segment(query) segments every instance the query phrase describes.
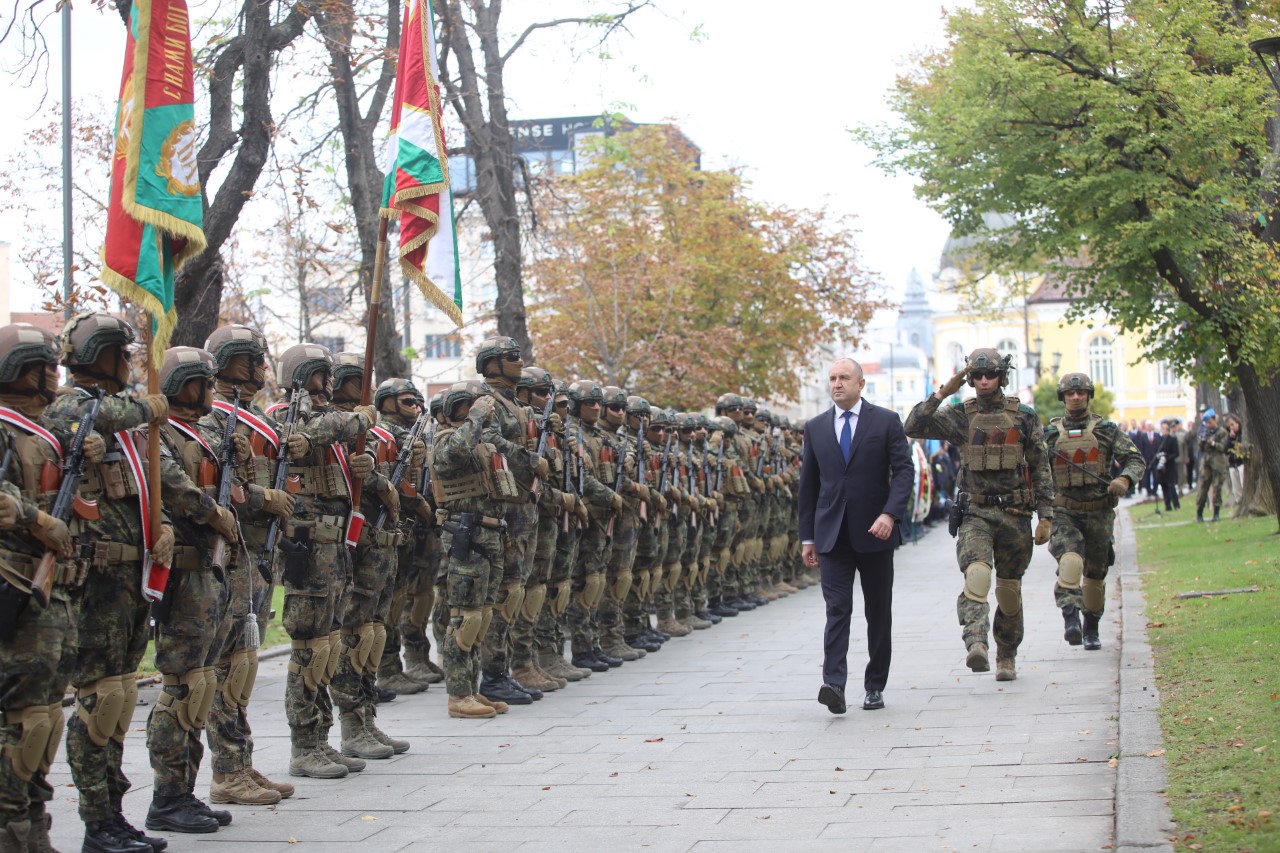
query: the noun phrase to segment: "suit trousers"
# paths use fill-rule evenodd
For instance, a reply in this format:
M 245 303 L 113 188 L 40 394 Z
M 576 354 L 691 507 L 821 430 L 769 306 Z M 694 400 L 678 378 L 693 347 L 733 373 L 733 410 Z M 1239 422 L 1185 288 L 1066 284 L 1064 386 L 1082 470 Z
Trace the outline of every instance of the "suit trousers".
M 819 554 L 821 585 L 826 608 L 823 675 L 824 683 L 845 688 L 848 672 L 847 659 L 853 603 L 853 581 L 856 573 L 861 585 L 867 629 L 869 660 L 864 675 L 864 690 L 883 690 L 887 682 L 891 657 L 893 562 L 894 548 L 871 552 L 858 552 L 850 545 L 843 526 L 832 552 Z

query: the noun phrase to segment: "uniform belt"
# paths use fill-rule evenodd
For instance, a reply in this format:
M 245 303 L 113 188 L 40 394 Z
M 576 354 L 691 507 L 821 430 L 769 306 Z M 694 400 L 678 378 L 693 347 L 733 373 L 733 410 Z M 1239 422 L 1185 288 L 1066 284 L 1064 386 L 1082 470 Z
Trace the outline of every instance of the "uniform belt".
M 91 565 L 96 568 L 105 568 L 118 563 L 127 562 L 141 562 L 143 558 L 143 549 L 135 546 L 104 540 L 98 540 L 93 546 Z
M 1022 489 L 1011 493 L 994 495 L 975 493 L 970 493 L 970 498 L 973 504 L 979 506 L 993 506 L 1003 508 L 1026 508 L 1032 505 L 1031 495 L 1028 490 Z
M 371 525 L 365 524 L 360 539 L 360 544 L 367 546 L 372 544 L 382 548 L 393 547 L 398 547 L 405 541 L 406 535 L 403 531 L 396 529 L 386 529 L 374 532 Z
M 479 516 L 477 523 L 481 526 L 489 529 L 500 530 L 505 529 L 506 525 L 504 520 L 486 516 Z M 446 521 L 451 521 L 455 522 L 459 521 L 461 517 L 461 513 L 442 509 L 436 510 L 436 520 L 438 525 L 443 526 Z
M 175 545 L 173 557 L 170 568 L 188 571 L 202 571 L 205 567 L 202 550 L 191 546 Z
M 1115 508 L 1118 504 L 1119 498 L 1111 495 L 1107 495 L 1099 499 L 1084 501 L 1074 499 L 1062 494 L 1057 494 L 1052 501 L 1052 506 L 1077 511 L 1091 511 Z
M 4 563 L 6 568 L 11 570 L 22 579 L 29 583 L 34 577 L 37 569 L 42 558 L 8 551 L 0 551 L 0 560 Z M 55 562 L 53 582 L 55 586 L 78 585 L 80 581 L 75 562 L 67 560 L 60 560 Z

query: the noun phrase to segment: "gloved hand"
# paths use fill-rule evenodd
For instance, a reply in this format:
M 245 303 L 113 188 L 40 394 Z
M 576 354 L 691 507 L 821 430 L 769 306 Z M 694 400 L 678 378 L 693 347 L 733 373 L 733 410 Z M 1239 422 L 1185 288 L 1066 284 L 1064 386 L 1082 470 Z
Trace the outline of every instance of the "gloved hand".
M 558 492 L 564 512 L 573 512 L 577 503 L 577 496 L 571 492 Z
M 36 523 L 31 526 L 30 531 L 34 536 L 59 555 L 66 557 L 73 553 L 71 536 L 67 525 L 59 519 L 42 511 L 38 511 Z
M 488 421 L 492 418 L 495 407 L 495 402 L 491 396 L 486 395 L 478 398 L 471 404 L 468 417 L 474 417 L 482 422 Z
M 19 512 L 19 505 L 17 499 L 5 493 L 0 493 L 0 529 L 11 529 L 16 526 Z
M 763 494 L 765 490 L 764 482 L 753 477 L 750 481 L 751 488 L 758 493 Z
M 400 514 L 400 498 L 399 491 L 393 486 L 388 478 L 378 477 L 376 493 L 379 499 L 387 510 L 392 523 L 398 522 Z
M 552 431 L 558 433 L 563 431 L 563 421 L 560 415 L 553 411 L 548 418 L 548 424 Z
M 545 457 L 539 457 L 534 467 L 534 474 L 540 479 L 545 481 L 548 478 L 550 471 L 549 463 Z
M 215 507 L 216 512 L 206 519 L 206 523 L 221 535 L 230 545 L 238 542 L 238 535 L 235 514 L 229 509 L 221 507 Z
M 162 423 L 166 421 L 169 409 L 168 400 L 163 394 L 147 394 L 137 399 L 146 406 L 150 413 L 149 423 Z
M 232 441 L 234 449 L 235 460 L 237 464 L 243 464 L 249 461 L 252 456 L 252 450 L 250 442 L 246 436 L 239 434 L 232 434 Z
M 1043 545 L 1049 541 L 1051 530 L 1051 520 L 1047 518 L 1041 517 L 1038 521 L 1034 534 L 1034 545 Z
M 1117 497 L 1122 497 L 1128 493 L 1130 486 L 1129 480 L 1126 477 L 1120 476 L 1113 479 L 1109 484 L 1107 490 L 1109 495 Z
M 164 566 L 170 566 L 174 558 L 175 538 L 173 528 L 168 525 L 162 525 L 160 532 L 152 546 L 150 553 L 154 563 Z
M 311 450 L 311 445 L 309 440 L 306 436 L 294 431 L 288 438 L 286 444 L 287 453 L 290 460 L 293 461 L 303 458 L 310 454 Z
M 296 498 L 286 491 L 268 488 L 264 490 L 264 509 L 269 513 L 283 519 L 291 518 L 296 505 Z
M 721 504 L 722 499 L 712 498 L 706 499 L 706 506 L 707 510 L 713 513 L 718 512 Z
M 96 432 L 91 432 L 85 437 L 83 448 L 86 460 L 92 464 L 96 464 L 102 461 L 105 455 L 106 445 L 105 440 L 101 435 Z
M 353 409 L 354 413 L 361 414 L 365 416 L 371 426 L 377 423 L 378 419 L 377 410 L 371 405 L 357 406 Z
M 413 507 L 415 514 L 429 526 L 435 525 L 435 514 L 430 504 L 427 500 L 420 498 L 413 503 Z
M 626 486 L 631 495 L 641 501 L 649 501 L 649 491 L 647 485 L 641 484 L 633 481 L 629 481 Z
M 415 439 L 411 449 L 410 467 L 416 468 L 420 468 L 425 464 L 427 456 L 427 448 L 425 442 L 420 438 Z
M 349 466 L 351 474 L 354 478 L 363 481 L 374 471 L 374 458 L 367 453 L 353 453 L 349 458 Z
M 657 509 L 659 513 L 666 513 L 668 506 L 667 500 L 661 495 L 656 495 Z
M 953 395 L 961 388 L 965 381 L 970 368 L 966 365 L 938 388 L 935 392 L 939 398 L 944 400 Z
M 590 517 L 586 504 L 580 500 L 578 500 L 574 510 L 575 514 L 582 525 L 585 526 L 589 524 Z
M 612 497 L 611 502 L 611 511 L 614 513 L 621 513 L 623 506 L 623 499 L 621 495 L 615 492 Z

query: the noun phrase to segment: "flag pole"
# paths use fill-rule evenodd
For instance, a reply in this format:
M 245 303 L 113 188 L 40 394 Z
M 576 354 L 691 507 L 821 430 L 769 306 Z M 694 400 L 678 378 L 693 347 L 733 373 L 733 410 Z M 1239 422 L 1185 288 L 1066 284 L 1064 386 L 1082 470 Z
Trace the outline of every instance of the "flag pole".
M 374 342 L 378 337 L 378 316 L 383 306 L 383 266 L 387 265 L 387 217 L 378 215 L 378 251 L 374 251 L 374 281 L 369 289 L 369 326 L 365 333 L 365 381 L 360 390 L 360 406 L 368 406 L 374 396 Z M 356 453 L 365 453 L 365 432 L 356 439 Z
M 148 431 L 148 465 L 147 476 L 150 501 L 148 524 L 150 532 L 150 540 L 153 544 L 160 534 L 161 524 L 160 446 L 159 441 L 160 423 L 150 424 Z M 145 356 L 147 364 L 147 382 L 148 394 L 159 394 L 158 374 L 152 351 L 153 327 L 150 312 L 143 311 L 143 322 L 145 346 Z

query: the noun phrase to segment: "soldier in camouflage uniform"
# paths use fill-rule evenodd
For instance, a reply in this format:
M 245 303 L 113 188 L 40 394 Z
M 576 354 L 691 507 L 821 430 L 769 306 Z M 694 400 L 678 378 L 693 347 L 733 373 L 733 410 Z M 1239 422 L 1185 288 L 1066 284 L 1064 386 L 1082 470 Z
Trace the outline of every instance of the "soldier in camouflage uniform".
M 710 549 L 716 531 L 713 525 L 719 507 L 712 495 L 712 485 L 703 472 L 707 451 L 705 418 L 698 414 L 679 413 L 672 419 L 678 442 L 675 448 L 681 479 L 688 499 L 680 509 L 680 523 L 684 530 L 684 543 L 679 555 L 679 578 L 664 576 L 664 586 L 670 586 L 673 614 L 676 622 L 692 630 L 705 630 L 723 618 L 705 611 L 705 587 L 710 558 Z
M 633 568 L 633 582 L 623 605 L 622 630 L 626 645 L 653 654 L 671 635 L 653 630 L 648 617 L 653 606 L 654 583 L 661 584 L 669 533 L 667 518 L 667 501 L 659 489 L 663 452 L 665 412 L 649 404 L 643 397 L 632 395 L 627 399 L 627 422 L 630 433 L 637 441 L 637 478 L 648 491 L 647 499 L 640 503 L 641 515 L 637 528 L 637 542 Z
M 443 682 L 443 670 L 431 657 L 431 644 L 427 634 L 427 626 L 435 606 L 437 585 L 441 561 L 440 530 L 433 520 L 437 507 L 427 482 L 429 468 L 424 464 L 417 483 L 417 491 L 425 503 L 425 510 L 431 514 L 431 520 L 413 524 L 411 537 L 402 547 L 400 558 L 402 566 L 409 561 L 410 571 L 401 610 L 393 601 L 392 617 L 398 625 L 397 640 L 402 639 L 404 647 L 404 672 L 410 678 L 428 684 Z M 442 395 L 434 395 L 430 403 L 419 394 L 419 405 L 429 412 L 430 423 L 423 437 L 428 448 L 441 421 L 440 415 Z
M 1064 617 L 1064 637 L 1071 646 L 1083 644 L 1088 651 L 1101 648 L 1097 631 L 1105 600 L 1105 579 L 1113 558 L 1114 506 L 1141 478 L 1145 468 L 1143 458 L 1129 437 L 1114 423 L 1088 411 L 1095 388 L 1090 378 L 1081 372 L 1062 375 L 1058 385 L 1058 398 L 1065 403 L 1066 416 L 1051 419 L 1044 432 L 1055 484 L 1054 511 L 1049 550 L 1058 562 L 1055 600 Z M 1104 477 L 1118 464 L 1121 472 L 1108 482 Z M 1083 625 L 1081 629 L 1080 615 L 1083 610 Z
M 362 759 L 384 759 L 409 750 L 409 742 L 386 735 L 376 724 L 377 674 L 386 639 L 386 620 L 389 614 L 396 570 L 397 548 L 400 543 L 400 494 L 389 478 L 399 452 L 397 437 L 385 428 L 373 424 L 366 437 L 366 454 L 355 454 L 355 441 L 347 447 L 354 456 L 372 454 L 375 469 L 363 482 L 360 507 L 365 520 L 352 557 L 352 582 L 340 614 L 340 656 L 328 689 L 339 710 L 341 754 Z M 354 412 L 363 394 L 363 356 L 358 353 L 342 353 L 335 355 L 333 406 L 337 412 Z M 420 692 L 426 686 L 412 681 L 407 692 Z M 425 460 L 425 446 L 420 448 L 420 457 Z
M 294 785 L 270 780 L 253 767 L 253 738 L 246 711 L 258 670 L 258 649 L 248 642 L 246 619 L 251 612 L 256 616 L 259 638 L 264 637 L 271 610 L 275 555 L 264 555 L 266 534 L 273 518 L 284 524 L 292 515 L 295 500 L 287 491 L 272 489 L 274 463 L 282 453 L 275 420 L 250 402 L 265 386 L 268 348 L 264 335 L 244 325 L 231 325 L 214 330 L 204 346 L 216 362 L 212 410 L 199 424 L 221 437 L 237 391 L 241 394 L 236 433 L 248 451 L 237 459 L 237 480 L 243 485 L 245 501 L 236 508 L 244 547 L 234 555 L 237 565 L 230 578 L 231 628 L 215 666 L 218 686 L 210 712 L 206 733 L 212 758 L 213 778 L 209 794 L 211 802 L 268 806 L 294 794 Z
M 481 382 L 464 382 L 453 385 L 444 395 L 442 409 L 449 425 L 437 430 L 429 455 L 432 488 L 437 499 L 446 590 L 439 600 L 448 610 L 447 628 L 440 643 L 450 718 L 488 718 L 509 710 L 505 702 L 489 699 L 477 691 L 481 668 L 479 643 L 492 616 L 502 580 L 506 523 L 501 519 L 517 489 L 501 457 L 516 447 L 501 434 L 495 402 Z
M 770 509 L 766 452 L 763 425 L 757 423 L 758 404 L 754 400 L 744 399 L 738 426 L 738 445 L 744 461 L 743 467 L 752 491 L 750 501 L 743 504 L 748 513 L 739 517 L 739 539 L 734 552 L 736 598 L 731 601 L 732 606 L 738 599 L 760 607 L 777 599 L 778 595 L 766 588 L 763 576 L 763 535 L 767 528 Z
M 82 573 L 74 559 L 71 535 L 66 524 L 49 514 L 59 484 L 43 484 L 45 471 L 55 471 L 68 448 L 38 422 L 57 390 L 57 341 L 49 333 L 24 323 L 0 327 L 0 456 L 11 454 L 9 466 L 0 473 L 0 656 L 0 796 L 0 853 L 52 850 L 49 840 L 50 817 L 44 806 L 54 795 L 46 777 L 65 730 L 62 703 L 74 655 Z M 31 597 L 30 584 L 45 553 L 56 555 L 50 601 L 42 608 Z M 94 435 L 94 442 L 102 449 L 102 438 Z
M 721 479 L 725 503 L 719 514 L 711 550 L 711 571 L 706 580 L 709 612 L 722 617 L 736 616 L 741 611 L 755 609 L 756 604 L 738 595 L 736 566 L 745 552 L 745 519 L 749 519 L 752 507 L 752 491 L 743 466 L 747 447 L 738 441 L 738 424 L 733 415 L 741 419 L 741 397 L 726 393 L 717 402 L 717 408 L 728 413 L 714 419 L 719 428 L 711 431 L 708 438 L 712 452 L 712 463 L 707 466 L 713 479 Z
M 687 636 L 694 628 L 679 621 L 676 615 L 676 590 L 680 588 L 683 571 L 681 560 L 689 539 L 689 515 L 693 502 L 686 468 L 682 470 L 681 444 L 678 438 L 676 414 L 673 410 L 655 409 L 651 416 L 649 438 L 654 447 L 659 476 L 654 484 L 668 505 L 661 522 L 665 530 L 665 548 L 657 555 L 658 569 L 650 583 L 657 621 L 657 631 L 670 637 Z
M 604 654 L 625 661 L 634 661 L 645 655 L 647 651 L 627 645 L 622 630 L 622 608 L 634 581 L 633 568 L 637 548 L 642 503 L 647 504 L 647 488 L 636 482 L 636 437 L 629 428 L 624 429 L 628 399 L 627 391 L 617 386 L 606 386 L 604 390 L 604 412 L 599 422 L 616 464 L 614 486 L 623 496 L 623 510 L 613 517 L 610 542 L 606 549 L 606 572 L 604 593 L 597 610 L 600 632 L 600 647 Z
M 352 575 L 349 548 L 353 484 L 373 474 L 373 459 L 367 454 L 347 455 L 346 446 L 368 430 L 376 416 L 371 406 L 357 406 L 352 414 L 334 410 L 332 380 L 334 358 L 326 347 L 306 342 L 286 348 L 277 367 L 280 387 L 301 387 L 302 401 L 295 424 L 282 439 L 290 464 L 290 479 L 297 489 L 295 510 L 280 539 L 284 590 L 283 624 L 292 641 L 285 688 L 286 715 L 291 735 L 290 775 L 319 778 L 339 778 L 364 768 L 364 760 L 342 754 L 327 742 L 332 722 L 332 701 L 328 688 L 346 646 L 341 636 L 340 621 Z M 272 407 L 268 413 L 283 411 L 287 402 Z
M 104 394 L 94 428 L 104 439 L 103 455 L 87 468 L 79 490 L 82 498 L 97 505 L 97 518 L 73 517 L 70 527 L 89 571 L 81 594 L 95 606 L 82 608 L 77 625 L 78 647 L 72 683 L 78 693 L 76 713 L 67 723 L 67 758 L 79 797 L 79 813 L 86 826 L 83 849 L 95 853 L 143 853 L 154 844 L 165 845 L 163 839 L 152 839 L 130 825 L 122 815 L 122 800 L 131 783 L 122 771 L 124 741 L 137 703 L 136 671 L 149 641 L 149 605 L 142 592 L 145 525 L 148 519 L 138 492 L 146 444 L 122 448 L 119 436 L 134 444 L 135 430 L 147 422 L 163 422 L 169 410 L 162 393 L 134 399 L 122 393 L 129 383 L 133 328 L 108 314 L 86 313 L 74 317 L 64 329 L 60 341 L 62 361 L 71 373 L 72 390 L 59 395 L 45 412 L 44 423 L 66 445 L 97 391 Z M 165 567 L 173 557 L 173 530 L 165 525 L 150 545 L 150 559 Z
M 221 475 L 222 435 L 197 423 L 213 409 L 214 358 L 205 350 L 189 347 L 167 349 L 159 375 L 159 386 L 169 403 L 168 420 L 159 428 L 164 509 L 176 538 L 162 600 L 151 610 L 155 623 L 155 663 L 161 677 L 161 692 L 147 720 L 146 736 L 154 777 L 153 796 L 146 820 L 147 829 L 189 833 L 209 833 L 231 822 L 230 812 L 211 809 L 193 796 L 196 778 L 204 752 L 201 735 L 218 688 L 214 665 L 230 632 L 228 604 L 229 573 L 234 569 L 230 555 L 239 541 L 234 512 L 216 503 Z
M 1198 442 L 1201 461 L 1200 480 L 1197 495 L 1197 523 L 1204 523 L 1204 511 L 1212 491 L 1213 522 L 1218 522 L 1222 502 L 1222 490 L 1228 476 L 1228 468 L 1227 449 L 1231 442 L 1230 432 L 1225 428 L 1219 426 L 1216 411 L 1209 409 L 1202 415 L 1203 435 Z
M 959 527 L 956 552 L 966 581 L 956 604 L 967 653 L 966 663 L 975 673 L 988 671 L 989 592 L 994 569 L 997 606 L 993 629 L 997 650 L 997 681 L 1016 679 L 1016 653 L 1023 636 L 1021 581 L 1032 554 L 1031 512 L 1040 516 L 1034 535 L 1035 545 L 1048 542 L 1053 514 L 1053 487 L 1040 420 L 1033 409 L 1002 393 L 1009 380 L 1010 360 L 991 348 L 977 348 L 969 357 L 967 366 L 911 411 L 904 428 L 911 438 L 948 440 L 961 448 L 960 492 L 967 493 L 970 507 Z M 978 395 L 960 404 L 943 405 L 943 401 L 957 391 L 966 378 Z

